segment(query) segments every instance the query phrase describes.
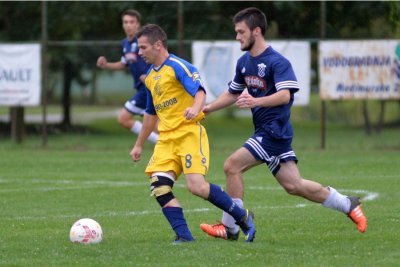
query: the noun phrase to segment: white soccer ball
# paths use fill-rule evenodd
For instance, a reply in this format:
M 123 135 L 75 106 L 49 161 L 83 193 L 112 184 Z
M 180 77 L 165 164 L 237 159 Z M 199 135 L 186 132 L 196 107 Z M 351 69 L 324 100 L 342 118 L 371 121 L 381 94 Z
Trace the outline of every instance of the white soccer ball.
M 75 243 L 92 244 L 96 244 L 101 242 L 102 240 L 103 234 L 102 229 L 99 223 L 92 219 L 88 218 L 84 218 L 75 222 L 72 226 L 70 230 L 70 241 Z

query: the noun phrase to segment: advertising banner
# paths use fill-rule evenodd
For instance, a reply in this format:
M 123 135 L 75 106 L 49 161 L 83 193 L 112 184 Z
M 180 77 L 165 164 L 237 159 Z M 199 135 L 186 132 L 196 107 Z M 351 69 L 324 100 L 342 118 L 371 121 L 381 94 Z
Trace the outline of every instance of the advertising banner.
M 400 99 L 400 40 L 377 40 L 375 41 L 324 41 L 319 43 L 319 78 L 320 95 L 321 99 L 329 100 L 340 99 Z
M 34 106 L 40 104 L 41 80 L 41 69 L 40 44 L 0 44 L 0 106 Z

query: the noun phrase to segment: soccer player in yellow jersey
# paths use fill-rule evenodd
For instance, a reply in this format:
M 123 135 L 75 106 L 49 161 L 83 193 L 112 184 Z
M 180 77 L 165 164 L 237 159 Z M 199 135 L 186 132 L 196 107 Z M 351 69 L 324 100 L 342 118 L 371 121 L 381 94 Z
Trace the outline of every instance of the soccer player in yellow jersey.
M 194 240 L 186 222 L 181 205 L 175 197 L 172 191 L 173 186 L 180 174 L 184 174 L 189 191 L 193 194 L 207 200 L 232 216 L 245 234 L 245 242 L 252 242 L 256 232 L 253 220 L 253 214 L 248 210 L 239 207 L 222 188 L 205 180 L 205 175 L 208 171 L 209 161 L 209 147 L 207 134 L 205 128 L 199 123 L 204 117 L 202 110 L 204 106 L 206 93 L 199 74 L 196 68 L 186 61 L 168 52 L 167 43 L 167 35 L 160 26 L 153 24 L 145 25 L 137 34 L 139 54 L 147 63 L 152 64 L 146 76 L 145 83 L 148 89 L 147 96 L 147 106 L 144 116 L 142 129 L 130 154 L 134 162 L 139 161 L 142 153 L 142 147 L 159 118 L 159 123 L 158 127 L 160 134 L 152 156 L 145 171 L 150 178 L 151 192 L 161 207 L 164 215 L 170 224 L 176 235 L 175 244 Z

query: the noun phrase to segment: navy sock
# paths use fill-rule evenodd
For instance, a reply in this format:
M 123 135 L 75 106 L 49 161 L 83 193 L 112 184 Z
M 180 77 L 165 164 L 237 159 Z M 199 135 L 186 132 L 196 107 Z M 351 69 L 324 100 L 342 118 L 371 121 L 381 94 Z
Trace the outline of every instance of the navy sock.
M 210 183 L 210 193 L 208 199 L 208 201 L 229 214 L 237 221 L 240 221 L 242 217 L 246 215 L 246 211 L 238 206 L 226 192 L 224 192 L 222 188 L 214 184 Z
M 165 207 L 167 208 L 162 208 L 162 210 L 165 216 L 169 222 L 172 228 L 175 232 L 178 237 L 181 237 L 187 240 L 194 240 L 194 239 L 188 227 L 186 220 L 185 220 L 182 208 L 178 207 Z

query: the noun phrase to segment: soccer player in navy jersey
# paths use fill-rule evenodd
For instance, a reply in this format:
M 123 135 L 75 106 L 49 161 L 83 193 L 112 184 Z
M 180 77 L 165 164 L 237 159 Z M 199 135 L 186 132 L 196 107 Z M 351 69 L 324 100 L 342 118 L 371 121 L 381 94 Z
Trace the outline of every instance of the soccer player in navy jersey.
M 135 36 L 140 26 L 141 15 L 137 10 L 129 9 L 123 12 L 121 17 L 122 21 L 122 26 L 127 38 L 122 40 L 122 53 L 121 60 L 117 62 L 108 62 L 105 56 L 100 56 L 97 61 L 97 66 L 103 69 L 118 70 L 122 70 L 128 67 L 132 75 L 134 82 L 134 86 L 137 90 L 137 93 L 125 103 L 118 116 L 118 121 L 121 126 L 137 134 L 139 133 L 142 127 L 142 122 L 134 118 L 135 115 L 143 116 L 146 105 L 147 98 L 146 95 L 146 89 L 143 82 L 149 66 L 138 54 L 137 39 Z M 157 125 L 149 136 L 148 140 L 153 143 L 156 143 L 158 136 Z
M 267 26 L 265 14 L 257 8 L 247 8 L 237 13 L 233 18 L 236 34 L 236 40 L 240 42 L 241 50 L 247 52 L 237 60 L 235 77 L 228 85 L 228 90 L 223 93 L 213 102 L 205 106 L 203 112 L 207 114 L 236 103 L 239 108 L 251 108 L 255 131 L 245 144 L 228 157 L 224 164 L 227 192 L 239 206 L 243 206 L 244 185 L 243 180 L 244 172 L 255 166 L 265 163 L 278 182 L 289 194 L 302 197 L 309 200 L 344 213 L 355 223 L 359 232 L 364 233 L 367 227 L 367 219 L 361 209 L 359 198 L 344 196 L 332 187 L 325 187 L 316 182 L 302 178 L 297 167 L 297 158 L 291 146 L 293 135 L 292 126 L 290 122 L 290 115 L 295 93 L 300 89 L 290 62 L 275 50 L 265 41 L 264 37 Z M 233 218 L 227 214 L 223 212 L 222 223 L 214 224 L 201 224 L 200 228 L 211 236 L 231 240 L 236 240 L 239 234 L 239 230 Z M 246 88 L 248 92 L 244 92 Z
M 158 25 L 150 24 L 145 26 L 137 33 L 139 50 L 139 55 L 143 57 L 146 62 L 152 64 L 147 74 L 145 81 L 148 99 L 143 121 L 143 127 L 130 154 L 133 161 L 139 161 L 141 156 L 143 144 L 158 120 L 160 134 L 152 156 L 145 170 L 150 179 L 151 192 L 161 207 L 164 215 L 170 224 L 176 235 L 175 244 L 194 240 L 183 214 L 183 209 L 173 193 L 173 185 L 183 172 L 188 190 L 193 194 L 202 198 L 230 214 L 244 232 L 246 242 L 252 242 L 256 231 L 253 222 L 253 214 L 248 210 L 238 207 L 227 193 L 220 187 L 205 180 L 209 165 L 209 145 L 206 131 L 200 122 L 204 117 L 202 110 L 204 106 L 206 94 L 199 72 L 192 64 L 168 52 L 167 45 L 167 35 Z

